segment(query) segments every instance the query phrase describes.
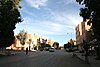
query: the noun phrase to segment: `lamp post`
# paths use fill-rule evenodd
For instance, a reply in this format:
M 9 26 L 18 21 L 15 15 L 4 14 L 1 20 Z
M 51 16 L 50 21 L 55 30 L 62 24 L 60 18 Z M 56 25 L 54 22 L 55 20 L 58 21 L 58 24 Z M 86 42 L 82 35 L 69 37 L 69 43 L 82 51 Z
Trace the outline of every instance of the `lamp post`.
M 67 35 L 69 34 L 68 32 Z M 68 38 L 67 37 L 67 39 L 68 39 Z M 68 41 L 67 40 L 67 42 L 68 42 Z
M 73 32 L 70 33 L 71 40 L 73 38 L 72 35 L 73 37 Z

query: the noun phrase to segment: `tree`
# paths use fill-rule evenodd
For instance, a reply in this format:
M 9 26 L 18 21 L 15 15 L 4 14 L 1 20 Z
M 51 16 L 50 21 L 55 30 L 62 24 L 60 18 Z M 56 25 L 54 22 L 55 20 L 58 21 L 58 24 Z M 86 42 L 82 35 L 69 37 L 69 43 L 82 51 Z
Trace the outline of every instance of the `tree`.
M 89 19 L 88 24 L 92 24 L 91 29 L 92 34 L 94 35 L 95 39 L 97 39 L 98 42 L 100 42 L 100 8 L 99 10 L 100 6 L 100 0 L 76 0 L 79 4 L 84 5 L 84 8 L 81 8 L 80 11 L 80 16 L 84 17 L 83 18 L 83 21 L 86 21 L 86 19 Z M 100 47 L 99 43 L 97 44 L 98 46 L 96 49 L 97 55 L 97 59 L 100 59 Z
M 59 43 L 58 42 L 54 42 L 53 45 L 54 48 L 59 49 Z
M 67 47 L 67 44 L 64 44 L 64 49 L 68 48 Z
M 20 42 L 22 45 L 22 47 L 25 43 L 27 38 L 26 34 L 28 33 L 24 31 L 26 30 L 21 30 L 17 36 L 17 37 L 20 41 Z M 23 46 L 22 49 L 23 51 Z
M 90 26 L 91 22 L 92 24 L 91 28 L 94 34 L 95 38 L 99 41 L 100 41 L 100 34 L 99 36 L 100 30 L 100 8 L 99 10 L 100 6 L 100 0 L 76 0 L 79 4 L 84 5 L 84 8 L 81 8 L 80 11 L 80 16 L 84 17 L 83 18 L 83 21 L 86 21 L 86 19 L 89 19 L 88 23 Z
M 30 37 L 29 42 L 29 51 L 30 51 L 32 40 Z
M 51 47 L 50 44 L 46 44 L 45 47 Z
M 15 26 L 17 23 L 22 22 L 20 13 L 19 9 L 21 6 L 19 4 L 21 0 L 0 0 L 0 48 L 7 47 L 11 45 L 14 41 L 14 31 L 13 31 L 16 27 Z
M 70 43 L 69 42 L 65 44 L 64 45 L 64 49 L 69 48 L 70 48 Z

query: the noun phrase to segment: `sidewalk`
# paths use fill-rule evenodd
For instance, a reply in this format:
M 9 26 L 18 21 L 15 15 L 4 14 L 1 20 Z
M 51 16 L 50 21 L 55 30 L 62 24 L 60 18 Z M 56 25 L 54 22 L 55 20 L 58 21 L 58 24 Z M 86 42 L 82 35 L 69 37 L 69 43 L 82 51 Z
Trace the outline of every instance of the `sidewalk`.
M 0 52 L 0 56 L 10 56 L 20 54 L 26 54 L 26 51 L 24 49 L 23 51 L 19 50 L 9 50 L 11 51 Z M 28 51 L 30 55 L 31 54 L 34 52 L 37 52 L 35 51 Z
M 88 56 L 89 63 L 91 66 L 92 67 L 100 67 L 100 60 L 95 60 L 95 57 L 97 56 Z M 85 56 L 82 56 L 82 53 L 76 52 L 74 52 L 77 58 L 78 58 L 84 61 L 85 63 Z

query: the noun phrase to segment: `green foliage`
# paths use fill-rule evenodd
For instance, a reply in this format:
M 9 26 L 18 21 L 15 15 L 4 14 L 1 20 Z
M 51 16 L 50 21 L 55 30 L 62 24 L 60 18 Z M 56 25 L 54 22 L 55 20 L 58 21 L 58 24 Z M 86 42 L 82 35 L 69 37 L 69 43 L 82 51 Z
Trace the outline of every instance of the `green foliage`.
M 29 42 L 32 42 L 32 39 L 30 37 Z
M 89 22 L 89 24 L 92 23 L 92 27 L 91 28 L 94 34 L 95 38 L 99 41 L 100 41 L 100 33 L 99 35 L 100 31 L 100 0 L 76 0 L 79 4 L 84 5 L 84 8 L 81 8 L 80 11 L 80 16 L 84 17 L 83 18 L 83 21 L 86 21 L 86 19 L 90 19 Z
M 3 47 L 7 47 L 11 45 L 14 41 L 14 31 L 13 30 L 15 29 L 15 25 L 20 22 L 21 22 L 21 18 L 19 10 L 20 4 L 19 6 L 20 0 L 0 0 L 0 48 Z
M 53 45 L 54 48 L 58 49 L 59 47 L 59 43 L 58 42 L 54 42 Z
M 24 45 L 26 41 L 27 37 L 26 34 L 28 33 L 24 31 L 26 30 L 21 30 L 19 34 L 18 33 L 17 37 L 20 41 L 21 44 Z
M 30 46 L 32 42 L 32 41 L 31 37 L 28 42 L 29 44 L 29 52 L 31 47 L 32 46 Z
M 67 44 L 64 44 L 64 49 L 68 48 L 67 47 Z
M 45 47 L 52 47 L 48 44 L 47 43 Z
M 71 38 L 72 42 L 67 42 L 69 43 L 64 44 L 64 49 L 69 48 L 69 49 L 73 49 L 74 45 L 73 41 L 74 42 Z
M 28 41 L 29 45 L 30 44 L 32 43 L 32 39 L 30 38 Z M 27 40 L 27 37 L 26 38 Z

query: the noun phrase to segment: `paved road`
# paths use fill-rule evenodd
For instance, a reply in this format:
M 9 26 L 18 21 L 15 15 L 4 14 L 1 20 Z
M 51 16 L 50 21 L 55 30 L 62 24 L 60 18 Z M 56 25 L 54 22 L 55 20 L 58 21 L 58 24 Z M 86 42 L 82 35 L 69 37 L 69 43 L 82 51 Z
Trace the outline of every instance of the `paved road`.
M 0 67 L 91 67 L 89 65 L 84 63 L 84 62 L 79 59 L 75 58 L 76 57 L 73 58 L 71 53 L 68 53 L 64 51 L 57 51 L 53 52 L 43 51 L 40 52 L 40 51 L 36 52 L 31 52 L 27 55 L 24 54 L 26 53 L 20 52 L 12 56 L 10 56 L 0 57 Z

